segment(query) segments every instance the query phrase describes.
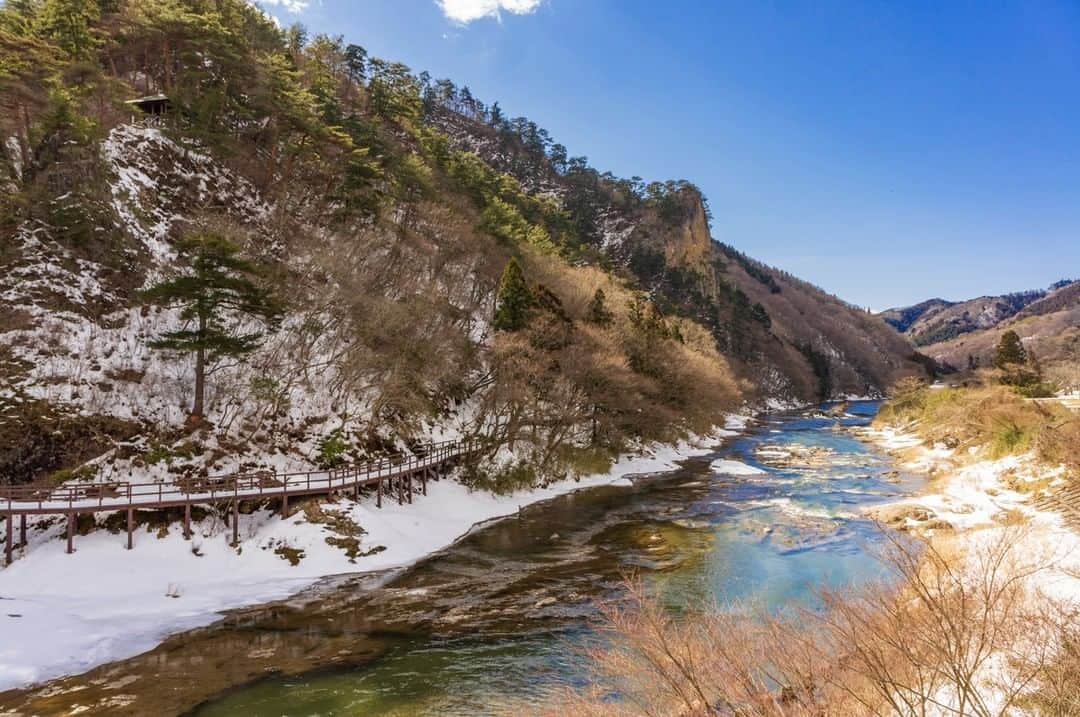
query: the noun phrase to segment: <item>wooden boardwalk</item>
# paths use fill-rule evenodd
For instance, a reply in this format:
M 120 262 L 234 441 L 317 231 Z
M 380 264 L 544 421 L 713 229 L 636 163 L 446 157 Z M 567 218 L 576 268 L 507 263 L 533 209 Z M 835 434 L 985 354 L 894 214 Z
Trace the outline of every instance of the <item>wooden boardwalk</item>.
M 79 514 L 127 511 L 127 549 L 133 548 L 134 511 L 184 507 L 184 538 L 191 538 L 191 509 L 192 505 L 227 504 L 231 506 L 233 542 L 238 543 L 239 505 L 244 500 L 280 500 L 282 517 L 288 516 L 288 503 L 291 498 L 351 491 L 358 497 L 362 489 L 374 489 L 377 506 L 381 508 L 385 492 L 401 503 L 412 502 L 415 481 L 420 484 L 421 493 L 426 495 L 428 479 L 437 479 L 461 459 L 479 450 L 477 441 L 447 441 L 418 447 L 412 456 L 394 457 L 330 470 L 290 473 L 266 471 L 211 477 L 180 478 L 172 482 L 148 482 L 72 483 L 55 486 L 36 484 L 0 487 L 0 518 L 5 519 L 5 564 L 12 564 L 15 544 L 14 518 L 19 517 L 19 545 L 27 546 L 27 516 L 57 514 L 67 516 L 67 551 L 72 554 L 76 520 Z
M 1065 522 L 1076 531 L 1080 532 L 1080 481 L 1074 480 L 1050 493 L 1035 500 L 1032 504 L 1038 508 L 1057 512 L 1062 515 Z

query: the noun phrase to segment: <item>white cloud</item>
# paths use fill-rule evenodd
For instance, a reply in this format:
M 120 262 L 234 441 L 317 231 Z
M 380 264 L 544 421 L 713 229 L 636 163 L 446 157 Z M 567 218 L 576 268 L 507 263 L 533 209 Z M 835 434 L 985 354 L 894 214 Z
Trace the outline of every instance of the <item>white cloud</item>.
M 270 6 L 281 7 L 288 12 L 293 13 L 299 13 L 306 9 L 310 3 L 309 0 L 259 0 L 260 4 Z
M 435 0 L 446 17 L 454 22 L 465 24 L 486 17 L 492 17 L 499 18 L 501 11 L 517 14 L 529 14 L 537 10 L 543 0 Z

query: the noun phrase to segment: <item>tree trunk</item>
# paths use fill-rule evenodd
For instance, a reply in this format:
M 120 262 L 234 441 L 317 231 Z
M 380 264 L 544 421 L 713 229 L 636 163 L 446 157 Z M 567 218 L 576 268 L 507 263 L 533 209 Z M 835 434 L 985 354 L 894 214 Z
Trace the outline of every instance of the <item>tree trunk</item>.
M 200 418 L 204 417 L 205 372 L 205 358 L 203 349 L 199 348 L 196 352 L 195 379 L 195 390 L 194 403 L 192 411 L 192 415 Z
M 195 390 L 194 403 L 192 411 L 192 415 L 199 418 L 204 418 L 205 374 L 205 350 L 201 345 L 196 351 L 195 378 Z M 199 330 L 200 340 L 205 333 L 206 327 L 206 317 L 200 314 L 199 319 Z

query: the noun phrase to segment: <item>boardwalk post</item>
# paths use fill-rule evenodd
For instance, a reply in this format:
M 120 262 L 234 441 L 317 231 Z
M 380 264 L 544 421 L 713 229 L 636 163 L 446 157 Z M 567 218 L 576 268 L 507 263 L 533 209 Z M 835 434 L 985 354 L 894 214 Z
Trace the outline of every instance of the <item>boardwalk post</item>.
M 28 546 L 28 515 L 22 511 L 53 512 L 66 517 L 67 553 L 75 553 L 74 538 L 79 513 L 74 504 L 79 499 L 82 512 L 103 511 L 116 512 L 127 511 L 127 549 L 132 551 L 134 544 L 134 495 L 138 493 L 141 505 L 147 508 L 162 508 L 164 504 L 175 506 L 178 502 L 184 506 L 183 529 L 185 541 L 193 538 L 191 515 L 193 504 L 208 503 L 218 510 L 224 501 L 228 510 L 228 485 L 233 487 L 232 516 L 232 545 L 239 546 L 239 517 L 240 485 L 243 480 L 245 495 L 274 496 L 273 482 L 261 482 L 262 475 L 233 474 L 216 479 L 194 491 L 179 485 L 180 500 L 172 497 L 177 491 L 170 486 L 170 496 L 164 496 L 164 481 L 133 484 L 129 482 L 115 486 L 121 490 L 97 493 L 96 507 L 85 501 L 90 496 L 76 490 L 51 487 L 46 491 L 36 491 L 18 502 L 18 514 L 10 494 L 0 504 L 0 518 L 5 521 L 5 540 L 4 559 L 9 566 L 13 561 L 16 543 L 14 533 L 15 514 L 20 518 L 19 540 L 22 547 Z M 420 495 L 428 495 L 427 482 L 440 480 L 460 458 L 476 451 L 475 445 L 468 442 L 442 442 L 427 445 L 408 458 L 390 457 L 331 471 L 296 474 L 294 484 L 299 494 L 316 494 L 339 495 L 352 488 L 356 500 L 360 500 L 364 489 L 375 483 L 377 508 L 381 508 L 385 491 L 401 505 L 413 503 L 415 478 L 421 481 Z M 282 475 L 281 492 L 283 519 L 289 516 L 289 481 L 287 475 Z M 62 507 L 42 510 L 64 502 L 68 503 L 66 512 Z
M 68 513 L 67 532 L 67 548 L 66 552 L 70 554 L 74 553 L 73 540 L 76 514 L 73 512 Z
M 232 543 L 235 547 L 238 543 L 239 503 L 239 482 L 234 478 L 233 481 L 234 490 L 233 511 L 233 538 Z

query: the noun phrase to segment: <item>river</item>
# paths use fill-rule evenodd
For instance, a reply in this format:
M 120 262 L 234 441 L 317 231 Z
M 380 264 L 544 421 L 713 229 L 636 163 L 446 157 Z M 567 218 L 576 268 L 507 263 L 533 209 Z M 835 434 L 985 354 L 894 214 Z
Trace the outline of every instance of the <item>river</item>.
M 813 604 L 816 588 L 856 583 L 881 576 L 883 569 L 874 556 L 883 539 L 861 508 L 918 491 L 921 478 L 894 470 L 888 457 L 857 438 L 850 429 L 870 423 L 878 403 L 854 402 L 846 405 L 765 416 L 743 435 L 729 439 L 711 455 L 688 460 L 679 471 L 636 479 L 633 486 L 589 489 L 526 508 L 517 516 L 480 527 L 449 548 L 393 575 L 343 577 L 292 601 L 236 613 L 217 625 L 172 638 L 152 652 L 63 682 L 49 694 L 29 693 L 1 706 L 45 710 L 107 694 L 111 686 L 122 684 L 117 714 L 191 714 L 196 717 L 308 715 L 484 715 L 541 696 L 554 687 L 580 684 L 584 671 L 575 646 L 590 639 L 596 601 L 620 596 L 625 575 L 637 575 L 672 607 L 730 604 L 734 600 L 755 600 L 773 608 L 793 603 Z

